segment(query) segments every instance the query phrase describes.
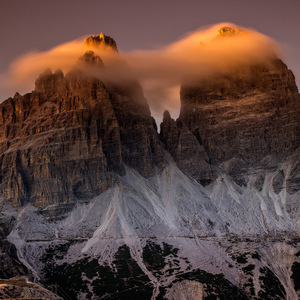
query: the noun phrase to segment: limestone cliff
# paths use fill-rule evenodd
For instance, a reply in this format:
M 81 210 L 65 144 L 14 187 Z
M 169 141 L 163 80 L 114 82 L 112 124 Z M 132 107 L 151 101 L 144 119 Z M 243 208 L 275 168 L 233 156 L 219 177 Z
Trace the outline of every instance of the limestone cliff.
M 157 167 L 161 167 L 163 163 L 163 156 L 152 118 L 141 88 L 137 82 L 132 82 L 125 88 L 107 83 L 85 75 L 81 68 L 76 68 L 65 75 L 58 69 L 54 74 L 49 70 L 42 74 L 36 81 L 35 90 L 31 93 L 22 96 L 18 94 L 0 104 L 0 169 L 1 173 L 0 184 L 1 195 L 17 206 L 29 203 L 42 207 L 52 204 L 73 202 L 77 199 L 86 199 L 97 195 L 113 185 L 113 181 L 117 179 L 117 174 L 124 175 L 124 163 L 134 168 L 144 176 L 150 176 Z M 91 52 L 87 52 L 80 60 L 79 64 L 85 63 L 94 65 L 101 69 L 103 62 Z
M 240 157 L 252 163 L 258 162 L 267 155 L 289 155 L 300 146 L 300 141 L 297 135 L 300 129 L 300 123 L 299 96 L 294 77 L 292 73 L 283 62 L 277 58 L 270 67 L 264 66 L 256 66 L 250 67 L 246 76 L 240 76 L 236 73 L 202 82 L 197 86 L 191 86 L 183 85 L 181 89 L 181 107 L 180 118 L 202 143 L 205 147 L 211 160 L 218 163 L 236 157 Z
M 195 84 L 183 84 L 181 88 L 181 109 L 179 119 L 172 126 L 174 133 L 174 128 L 185 126 L 198 142 L 196 148 L 202 147 L 202 160 L 210 162 L 213 167 L 219 166 L 232 175 L 236 177 L 253 167 L 260 167 L 266 169 L 273 167 L 288 156 L 294 153 L 300 146 L 299 134 L 300 130 L 300 99 L 293 74 L 280 59 L 274 58 L 270 64 L 262 65 L 253 65 L 232 71 L 225 75 L 220 75 Z M 291 174 L 290 185 L 294 187 L 289 189 L 289 191 L 295 190 L 295 182 L 299 182 L 299 172 L 296 176 L 296 165 Z M 166 143 L 165 128 L 170 124 L 170 120 L 164 120 L 162 127 L 162 140 L 165 141 L 169 150 L 170 141 Z M 190 160 L 192 156 L 181 157 L 181 161 L 178 165 L 187 173 L 192 175 L 190 168 L 183 167 L 183 160 Z M 209 167 L 197 167 L 198 171 L 193 177 L 198 180 L 201 173 Z M 179 139 L 173 139 L 173 144 L 179 144 Z

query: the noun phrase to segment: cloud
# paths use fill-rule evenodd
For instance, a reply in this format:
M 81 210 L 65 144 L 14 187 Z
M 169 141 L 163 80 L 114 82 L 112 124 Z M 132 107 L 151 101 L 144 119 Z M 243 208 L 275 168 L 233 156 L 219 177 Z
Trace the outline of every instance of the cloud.
M 157 115 L 161 110 L 168 109 L 175 113 L 179 108 L 179 90 L 182 82 L 189 83 L 199 82 L 204 79 L 223 74 L 238 67 L 259 63 L 265 63 L 275 56 L 280 56 L 279 46 L 270 38 L 251 29 L 245 29 L 229 23 L 221 23 L 197 30 L 186 35 L 170 45 L 151 51 L 136 51 L 116 53 L 99 49 L 92 49 L 104 60 L 105 69 L 94 75 L 100 78 L 112 81 L 121 82 L 129 77 L 138 79 L 142 86 L 146 97 L 149 102 L 153 112 Z M 0 76 L 1 81 L 0 89 L 5 92 L 11 92 L 10 96 L 17 91 L 24 93 L 33 89 L 35 80 L 45 69 L 50 68 L 54 71 L 57 67 L 67 73 L 76 63 L 78 59 L 87 49 L 83 42 L 83 38 L 63 44 L 44 52 L 33 52 L 19 58 L 11 64 L 8 71 Z M 218 30 L 223 27 L 238 28 L 235 32 L 218 35 Z
M 253 30 L 243 28 L 239 28 L 236 34 L 230 36 L 224 35 L 218 35 L 218 29 L 225 27 L 236 28 L 236 25 L 228 23 L 221 23 L 188 34 L 174 43 L 156 51 L 136 51 L 125 55 L 126 60 L 130 66 L 136 72 L 136 76 L 142 84 L 147 98 L 154 109 L 172 108 L 172 105 L 179 106 L 179 93 L 174 102 L 174 90 L 178 90 L 182 82 L 189 83 L 193 83 L 229 72 L 237 68 L 242 69 L 242 66 L 253 64 L 265 63 L 275 56 L 280 56 L 280 51 L 278 45 L 270 38 Z
M 40 52 L 30 52 L 18 58 L 11 64 L 6 72 L 0 75 L 1 82 L 0 84 L 1 94 L 6 94 L 11 91 L 10 96 L 17 91 L 23 93 L 31 91 L 34 87 L 35 80 L 42 72 L 49 68 L 54 70 L 60 68 L 67 71 L 74 65 L 83 51 L 83 39 L 79 39 L 77 40 L 62 44 L 48 51 Z

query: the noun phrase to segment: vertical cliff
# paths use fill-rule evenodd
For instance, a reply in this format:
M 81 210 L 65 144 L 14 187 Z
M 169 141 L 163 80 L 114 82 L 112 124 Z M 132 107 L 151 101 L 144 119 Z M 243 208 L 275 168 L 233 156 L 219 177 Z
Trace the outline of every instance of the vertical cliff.
M 300 145 L 299 133 L 300 129 L 300 99 L 293 74 L 280 59 L 274 58 L 271 62 L 264 65 L 253 65 L 230 71 L 226 74 L 220 75 L 192 84 L 183 84 L 181 88 L 181 106 L 180 115 L 177 121 L 172 123 L 172 132 L 184 127 L 197 141 L 197 146 L 202 148 L 202 160 L 209 162 L 212 168 L 217 166 L 223 168 L 225 172 L 237 175 L 245 172 L 253 167 L 267 169 L 276 166 L 288 156 L 294 153 Z M 178 166 L 186 173 L 192 175 L 190 168 L 183 166 L 183 160 L 191 160 L 192 154 L 182 158 Z M 162 125 L 162 140 L 169 144 L 165 131 L 170 121 L 165 119 Z M 179 138 L 173 139 L 172 145 L 179 143 Z M 194 173 L 194 178 L 198 180 L 199 176 Z M 177 156 L 175 152 L 175 161 Z
M 18 94 L 0 104 L 0 169 L 1 173 L 0 186 L 2 196 L 17 206 L 24 205 L 28 203 L 43 207 L 50 204 L 71 203 L 96 196 L 112 186 L 118 175 L 125 175 L 124 164 L 136 169 L 143 177 L 153 175 L 155 171 L 163 166 L 164 159 L 153 119 L 141 88 L 137 82 L 131 82 L 124 86 L 107 83 L 84 73 L 85 68 L 92 68 L 101 73 L 104 67 L 102 60 L 91 51 L 87 51 L 83 56 L 73 70 L 65 75 L 58 69 L 54 74 L 49 70 L 45 71 L 36 81 L 35 90 L 31 93 L 22 96 Z

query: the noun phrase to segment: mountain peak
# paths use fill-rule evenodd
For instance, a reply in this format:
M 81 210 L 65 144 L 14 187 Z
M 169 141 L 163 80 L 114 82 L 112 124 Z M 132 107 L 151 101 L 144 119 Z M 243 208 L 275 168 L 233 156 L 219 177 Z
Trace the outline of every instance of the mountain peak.
M 104 65 L 103 62 L 99 56 L 95 55 L 95 54 L 92 50 L 88 50 L 90 51 L 86 51 L 79 59 L 79 62 L 94 66 L 101 67 Z
M 218 37 L 230 37 L 239 35 L 243 35 L 247 32 L 244 30 L 243 30 L 233 27 L 232 28 L 230 27 L 225 26 L 225 27 L 220 28 L 217 33 L 218 35 Z
M 110 51 L 116 52 L 118 51 L 116 43 L 114 39 L 109 36 L 105 35 L 102 33 L 98 34 L 100 35 L 92 35 L 85 38 L 84 43 L 85 46 L 93 48 L 103 48 L 107 50 L 112 50 Z

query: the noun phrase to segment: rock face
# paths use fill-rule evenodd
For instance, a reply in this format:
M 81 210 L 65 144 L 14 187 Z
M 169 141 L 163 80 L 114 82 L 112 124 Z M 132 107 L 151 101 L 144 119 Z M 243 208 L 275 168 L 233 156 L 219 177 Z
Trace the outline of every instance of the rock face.
M 106 85 L 102 81 L 86 76 L 79 67 L 65 75 L 59 70 L 54 73 L 48 70 L 37 79 L 35 89 L 32 93 L 21 96 L 17 94 L 0 104 L 0 167 L 1 173 L 0 184 L 1 194 L 16 206 L 24 205 L 28 203 L 43 207 L 52 204 L 66 203 L 93 197 L 104 191 L 112 185 L 117 175 L 124 175 L 124 163 L 134 168 L 144 176 L 150 176 L 155 170 L 163 165 L 163 156 L 160 144 L 148 106 L 138 83 L 132 82 L 126 88 Z M 87 52 L 80 60 L 79 64 L 91 64 L 101 69 L 103 62 L 91 52 Z
M 102 33 L 98 34 L 100 35 L 93 35 L 86 38 L 85 37 L 84 44 L 89 47 L 101 48 L 105 50 L 109 50 L 114 52 L 118 52 L 116 43 L 111 37 L 107 36 Z
M 274 59 L 268 66 L 257 65 L 235 71 L 224 76 L 220 76 L 192 86 L 184 83 L 181 88 L 181 107 L 180 116 L 176 123 L 172 122 L 172 128 L 185 127 L 197 140 L 197 147 L 202 147 L 202 158 L 214 166 L 220 166 L 226 171 L 230 168 L 232 174 L 238 176 L 250 168 L 259 166 L 265 168 L 275 167 L 274 162 L 278 163 L 291 154 L 300 146 L 299 134 L 300 130 L 300 99 L 293 74 L 280 59 Z M 171 122 L 167 117 L 162 124 L 162 140 L 165 141 L 168 149 L 170 142 L 166 141 L 165 130 Z M 192 175 L 190 169 L 183 166 L 182 161 L 177 165 L 188 174 Z M 173 137 L 173 145 L 179 143 L 179 137 L 175 142 Z M 171 150 L 176 161 L 177 153 Z M 274 163 L 267 164 L 266 157 Z M 199 172 L 193 176 L 198 180 Z M 190 160 L 193 155 L 189 155 L 186 159 Z M 208 170 L 207 165 L 203 170 Z M 299 179 L 291 179 L 292 182 Z M 238 164 L 234 163 L 238 159 Z
M 171 289 L 168 296 L 172 299 L 177 300 L 186 300 L 184 299 L 193 300 L 202 300 L 203 298 L 203 288 L 201 283 L 187 280 L 185 280 L 174 284 Z
M 209 159 L 207 153 L 204 148 L 184 123 L 179 120 L 176 122 L 171 118 L 169 112 L 165 110 L 163 121 L 161 125 L 160 137 L 167 150 L 172 156 L 181 170 L 195 179 L 204 186 L 210 183 L 214 177 L 214 171 L 212 166 L 209 162 Z
M 17 250 L 15 246 L 15 245 L 12 244 L 5 240 L 0 240 L 0 278 L 11 278 L 17 276 L 24 275 L 28 275 L 29 272 L 27 268 L 22 264 L 18 258 L 17 254 Z M 30 274 L 31 276 L 32 278 L 32 274 Z
M 291 155 L 300 145 L 298 134 L 300 130 L 300 120 L 299 97 L 293 74 L 281 60 L 275 60 L 272 67 L 256 66 L 249 70 L 250 74 L 245 78 L 234 75 L 211 82 L 202 83 L 199 87 L 182 86 L 181 93 L 181 109 L 180 118 L 194 134 L 207 151 L 212 162 L 219 163 L 235 157 L 242 158 L 251 163 L 259 162 L 264 157 L 268 155 Z

